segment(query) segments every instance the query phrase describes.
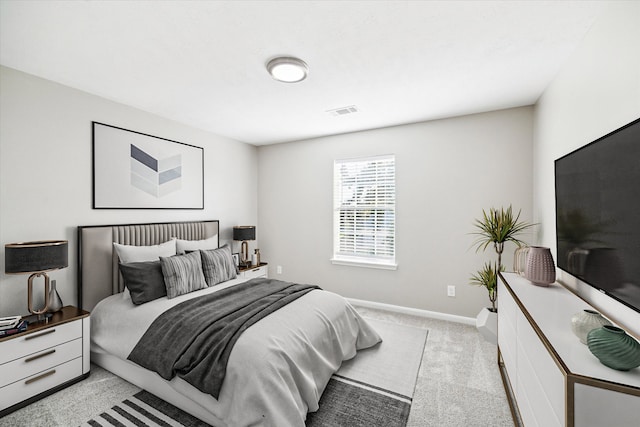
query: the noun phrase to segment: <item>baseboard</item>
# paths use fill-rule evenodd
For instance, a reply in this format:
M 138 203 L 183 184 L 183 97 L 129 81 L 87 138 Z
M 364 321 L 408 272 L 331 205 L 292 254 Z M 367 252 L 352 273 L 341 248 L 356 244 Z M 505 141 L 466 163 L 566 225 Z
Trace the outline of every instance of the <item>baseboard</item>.
M 346 298 L 350 303 L 367 308 L 371 308 L 385 310 L 405 314 L 448 321 L 475 326 L 476 324 L 476 319 L 467 317 L 431 311 L 413 308 L 382 303 L 351 298 Z

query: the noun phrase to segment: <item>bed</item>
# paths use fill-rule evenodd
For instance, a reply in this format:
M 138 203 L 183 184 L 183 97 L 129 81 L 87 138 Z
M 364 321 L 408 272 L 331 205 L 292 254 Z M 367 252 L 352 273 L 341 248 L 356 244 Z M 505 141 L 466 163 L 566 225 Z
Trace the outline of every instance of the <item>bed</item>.
M 91 312 L 91 361 L 136 385 L 147 390 L 208 423 L 217 426 L 304 426 L 306 414 L 317 410 L 320 397 L 330 378 L 344 360 L 354 357 L 357 350 L 376 345 L 382 339 L 347 301 L 334 293 L 310 288 L 301 296 L 258 321 L 241 334 L 229 354 L 224 377 L 216 399 L 212 394 L 203 392 L 179 376 L 168 379 L 127 359 L 139 345 L 151 325 L 156 323 L 170 307 L 207 299 L 214 300 L 241 288 L 258 293 L 277 281 L 254 279 L 250 282 L 237 278 L 170 298 L 164 297 L 138 305 L 132 303 L 133 296 L 125 288 L 114 243 L 128 246 L 150 247 L 176 238 L 195 247 L 203 242 L 212 247 L 219 248 L 219 221 L 197 221 L 192 222 L 95 226 L 78 227 L 78 306 Z M 198 323 L 199 316 L 184 323 Z

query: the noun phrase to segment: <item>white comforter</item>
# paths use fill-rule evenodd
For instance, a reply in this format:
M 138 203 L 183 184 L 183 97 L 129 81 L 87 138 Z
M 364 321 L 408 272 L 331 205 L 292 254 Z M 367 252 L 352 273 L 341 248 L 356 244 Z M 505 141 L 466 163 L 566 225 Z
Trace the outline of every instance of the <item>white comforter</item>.
M 357 350 L 372 346 L 381 341 L 380 337 L 345 299 L 331 292 L 314 290 L 261 320 L 246 330 L 235 344 L 228 362 L 226 375 L 218 400 L 195 389 L 182 380 L 174 379 L 169 384 L 179 392 L 186 395 L 230 426 L 303 426 L 307 412 L 317 411 L 319 398 L 331 376 L 340 366 L 342 362 L 355 356 Z M 172 299 L 163 298 L 138 306 L 133 305 L 126 293 L 114 295 L 100 302 L 91 313 L 91 351 L 95 353 L 107 353 L 124 360 L 156 317 L 172 306 L 186 300 L 234 285 L 239 281 L 230 282 Z

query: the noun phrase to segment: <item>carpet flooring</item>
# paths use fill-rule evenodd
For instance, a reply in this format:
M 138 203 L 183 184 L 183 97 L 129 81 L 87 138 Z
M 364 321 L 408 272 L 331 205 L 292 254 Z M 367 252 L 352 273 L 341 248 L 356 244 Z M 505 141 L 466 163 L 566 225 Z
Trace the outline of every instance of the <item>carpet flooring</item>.
M 428 342 L 424 350 L 407 425 L 411 427 L 450 426 L 514 426 L 496 362 L 496 347 L 483 339 L 473 326 L 361 307 L 356 307 L 365 317 L 429 330 Z M 79 425 L 97 414 L 107 410 L 125 397 L 137 393 L 140 389 L 94 365 L 90 378 L 0 419 L 0 426 L 12 426 L 46 427 Z

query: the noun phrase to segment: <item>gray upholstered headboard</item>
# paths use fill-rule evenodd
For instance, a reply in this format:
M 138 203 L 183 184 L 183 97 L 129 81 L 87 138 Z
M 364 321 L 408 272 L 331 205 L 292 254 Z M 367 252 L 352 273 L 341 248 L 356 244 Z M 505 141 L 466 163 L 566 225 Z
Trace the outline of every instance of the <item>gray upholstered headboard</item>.
M 208 221 L 114 225 L 90 226 L 78 226 L 78 307 L 90 311 L 99 301 L 108 296 L 123 291 L 124 287 L 118 268 L 118 258 L 113 247 L 113 242 L 129 245 L 135 245 L 139 246 L 160 244 L 174 237 L 186 240 L 200 240 L 217 236 L 219 245 L 219 221 L 215 220 Z

